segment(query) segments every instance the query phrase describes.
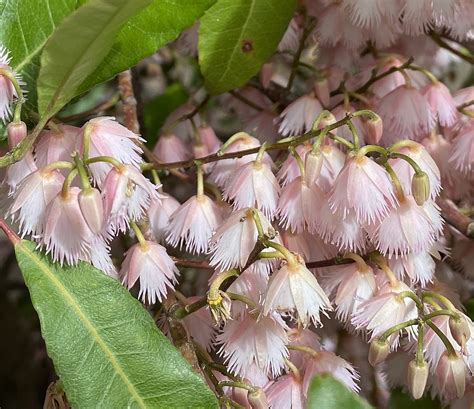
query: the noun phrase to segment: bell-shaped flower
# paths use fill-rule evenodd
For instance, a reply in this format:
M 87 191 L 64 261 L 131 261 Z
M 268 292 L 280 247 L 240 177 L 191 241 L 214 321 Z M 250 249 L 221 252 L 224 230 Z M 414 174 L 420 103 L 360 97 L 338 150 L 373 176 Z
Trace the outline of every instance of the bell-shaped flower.
M 18 96 L 10 76 L 17 77 L 17 81 L 21 82 L 19 76 L 13 72 L 10 63 L 11 58 L 8 51 L 4 46 L 0 44 L 0 69 L 1 69 L 9 73 L 9 75 L 4 75 L 0 74 L 0 121 L 6 122 L 11 116 L 11 105 L 14 99 Z
M 458 114 L 455 101 L 446 85 L 438 81 L 435 83 L 431 83 L 425 87 L 422 91 L 434 115 L 438 120 L 441 126 L 448 127 L 454 125 L 457 120 Z
M 317 117 L 324 110 L 319 100 L 313 95 L 305 95 L 300 97 L 287 106 L 284 111 L 280 114 L 281 120 L 279 131 L 282 135 L 288 136 L 300 134 L 309 131 Z
M 342 212 L 343 217 L 346 217 L 349 210 L 354 210 L 358 223 L 373 223 L 382 219 L 396 203 L 393 185 L 386 170 L 372 160 L 365 156 L 357 155 L 350 155 L 335 182 L 329 197 L 330 208 L 335 212 L 338 211 Z
M 280 269 L 271 276 L 265 296 L 263 312 L 266 315 L 273 311 L 285 313 L 294 318 L 305 327 L 309 325 L 311 320 L 316 327 L 321 322 L 320 314 L 332 309 L 330 301 L 315 277 L 306 267 L 302 262 L 295 263 L 284 263 Z
M 432 221 L 425 209 L 417 204 L 412 196 L 405 196 L 404 200 L 400 201 L 399 205 L 392 208 L 383 220 L 376 227 L 371 240 L 376 244 L 377 248 L 381 253 L 390 257 L 394 256 L 405 255 L 412 253 L 420 253 L 429 250 L 437 237 Z
M 299 234 L 304 231 L 314 232 L 319 221 L 320 216 L 317 210 L 320 208 L 325 200 L 324 196 L 320 189 L 315 185 L 308 185 L 304 179 L 300 176 L 283 188 L 279 199 L 277 212 L 280 214 L 281 224 L 284 229 L 288 229 Z
M 71 156 L 75 149 L 79 139 L 82 138 L 81 129 L 77 127 L 63 124 L 57 124 L 49 130 L 42 131 L 38 138 L 39 140 L 35 148 L 35 157 L 39 167 L 44 167 L 53 162 L 58 161 L 71 161 Z
M 408 320 L 417 318 L 418 314 L 415 302 L 410 298 L 401 296 L 400 293 L 413 291 L 407 285 L 402 282 L 396 284 L 386 283 L 374 297 L 360 304 L 359 308 L 356 314 L 352 319 L 352 324 L 358 329 L 366 329 L 370 334 L 371 341 L 380 336 L 389 329 Z M 399 331 L 389 336 L 388 340 L 393 349 L 398 345 L 399 335 Z
M 229 184 L 224 191 L 224 196 L 226 200 L 232 200 L 235 209 L 240 209 L 250 207 L 254 207 L 262 211 L 264 215 L 272 220 L 276 211 L 280 192 L 280 187 L 269 165 L 262 161 L 254 161 L 241 166 L 237 171 Z
M 136 144 L 141 140 L 138 135 L 132 132 L 122 125 L 115 121 L 114 117 L 98 117 L 87 122 L 82 128 L 83 137 L 79 141 L 79 150 L 83 152 L 84 146 L 84 137 L 89 137 L 89 148 L 88 157 L 91 158 L 101 156 L 107 156 L 112 157 L 124 164 L 138 166 L 141 162 L 142 149 Z M 89 165 L 94 180 L 100 185 L 102 184 L 111 169 L 111 164 L 104 162 L 98 162 Z
M 265 387 L 265 392 L 270 409 L 303 409 L 305 406 L 305 398 L 303 394 L 302 380 L 300 378 L 296 378 L 293 374 L 288 374 L 280 377 L 274 382 Z
M 183 161 L 187 160 L 191 158 L 191 154 L 188 147 L 182 139 L 178 136 L 174 134 L 170 133 L 168 134 L 164 134 L 159 137 L 154 149 L 153 152 L 158 159 L 163 162 L 174 162 Z
M 20 226 L 20 230 L 23 235 L 30 234 L 36 236 L 42 234 L 44 226 L 46 208 L 61 190 L 64 178 L 58 171 L 38 170 L 28 176 L 23 180 L 15 193 L 13 202 L 8 212 L 15 220 L 19 220 Z
M 304 394 L 307 395 L 311 381 L 316 375 L 329 374 L 344 385 L 349 389 L 357 393 L 360 389 L 357 383 L 360 378 L 360 376 L 351 364 L 342 358 L 332 352 L 326 351 L 320 351 L 313 355 L 306 363 L 303 381 L 303 386 Z
M 45 245 L 47 253 L 51 253 L 53 260 L 61 263 L 76 264 L 83 254 L 88 252 L 91 241 L 94 235 L 84 217 L 80 207 L 78 198 L 81 191 L 78 187 L 72 187 L 65 194 L 61 193 L 57 195 L 49 205 L 45 214 L 45 220 L 44 235 L 42 240 Z
M 258 237 L 258 233 L 255 221 L 253 217 L 253 212 L 257 212 L 259 218 L 263 229 L 264 233 L 269 235 L 274 236 L 275 232 L 271 224 L 265 216 L 259 211 L 255 209 L 245 208 L 235 212 L 220 225 L 211 239 L 210 248 L 212 253 L 211 258 L 211 265 L 224 271 L 233 268 L 243 268 L 246 264 L 250 255 L 255 247 Z
M 208 196 L 203 194 L 192 196 L 171 215 L 167 231 L 166 241 L 172 246 L 182 248 L 184 243 L 187 252 L 199 254 L 207 251 L 209 246 L 209 241 L 216 230 L 222 222 L 221 208 Z
M 127 252 L 120 271 L 120 275 L 123 284 L 130 289 L 135 284 L 138 279 L 140 284 L 139 297 L 142 301 L 151 304 L 161 301 L 167 293 L 169 289 L 173 289 L 177 282 L 177 278 L 179 272 L 173 261 L 166 251 L 164 247 L 152 241 L 147 241 L 142 243 L 138 243 L 131 247 Z
M 180 206 L 180 204 L 173 196 L 166 194 L 159 194 L 161 196 L 153 198 L 147 210 L 148 219 L 150 224 L 150 227 L 154 237 L 157 242 L 164 242 L 166 235 L 166 230 L 169 224 L 171 216 Z
M 221 346 L 218 352 L 224 359 L 227 364 L 230 371 L 239 375 L 244 375 L 246 370 L 251 364 L 255 364 L 268 375 L 276 376 L 280 374 L 285 363 L 284 359 L 288 357 L 288 350 L 286 346 L 288 342 L 288 337 L 286 332 L 287 326 L 281 317 L 277 314 L 263 315 L 259 315 L 259 311 L 253 311 L 245 314 L 238 319 L 227 322 L 221 334 L 217 335 L 217 341 Z

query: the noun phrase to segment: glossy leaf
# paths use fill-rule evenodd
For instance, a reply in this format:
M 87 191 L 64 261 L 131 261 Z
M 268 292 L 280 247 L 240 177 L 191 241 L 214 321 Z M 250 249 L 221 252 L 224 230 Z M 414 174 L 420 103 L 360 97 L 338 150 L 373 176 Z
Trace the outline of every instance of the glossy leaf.
M 220 0 L 207 11 L 201 20 L 199 32 L 199 62 L 206 86 L 211 93 L 218 94 L 240 86 L 253 76 L 275 51 L 288 25 L 296 6 L 296 0 Z
M 94 85 L 109 79 L 118 73 L 137 63 L 145 57 L 151 55 L 160 47 L 173 40 L 186 28 L 192 25 L 210 6 L 214 4 L 216 0 L 154 0 L 152 4 L 132 18 L 120 31 L 112 48 L 101 64 L 80 87 L 80 92 L 85 91 Z
M 34 306 L 40 318 L 41 328 L 48 352 L 63 383 L 69 401 L 74 408 L 127 408 L 188 407 L 217 408 L 217 402 L 214 395 L 163 334 L 159 332 L 153 320 L 137 300 L 132 297 L 120 283 L 84 262 L 75 267 L 63 267 L 36 251 L 33 242 L 21 241 L 15 245 L 16 255 Z
M 110 50 L 120 29 L 133 15 L 148 5 L 152 0 L 90 0 L 63 21 L 50 38 L 43 51 L 41 58 L 41 66 L 37 82 L 38 94 L 38 109 L 41 116 L 51 117 L 72 98 L 76 95 L 79 87 L 85 80 L 99 65 Z
M 338 381 L 329 375 L 315 376 L 311 382 L 308 391 L 306 409 L 339 409 L 343 408 L 358 409 L 370 409 L 373 407 L 369 403 L 359 396 L 351 391 Z
M 0 0 L 0 43 L 10 50 L 11 62 L 13 69 L 22 75 L 28 94 L 28 104 L 31 108 L 36 106 L 36 80 L 39 72 L 41 51 L 54 30 L 64 19 L 76 9 L 78 0 Z

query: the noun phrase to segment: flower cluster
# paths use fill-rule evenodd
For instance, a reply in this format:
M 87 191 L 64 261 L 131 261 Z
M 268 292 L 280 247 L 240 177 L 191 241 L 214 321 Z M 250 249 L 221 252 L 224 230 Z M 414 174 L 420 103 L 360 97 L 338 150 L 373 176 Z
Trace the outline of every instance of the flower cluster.
M 459 42 L 473 37 L 474 5 L 468 0 L 426 1 L 321 1 L 301 2 L 305 12 L 295 15 L 275 54 L 250 84 L 231 94 L 216 97 L 219 107 L 203 116 L 192 102 L 185 104 L 167 118 L 154 149 L 144 154 L 144 140 L 111 117 L 95 117 L 79 127 L 50 121 L 32 148 L 6 170 L 4 183 L 6 215 L 24 236 L 31 236 L 58 264 L 87 262 L 138 291 L 138 298 L 151 306 L 171 297 L 181 303 L 176 314 L 196 344 L 209 384 L 228 400 L 248 407 L 303 408 L 311 379 L 316 375 L 329 373 L 354 392 L 367 393 L 350 354 L 343 354 L 337 345 L 341 332 L 359 340 L 359 347 L 368 343 L 366 360 L 386 375 L 384 383 L 404 387 L 418 400 L 428 387 L 442 402 L 463 405 L 469 398 L 466 388 L 474 388 L 474 324 L 464 311 L 453 289 L 459 270 L 472 274 L 473 241 L 441 211 L 448 198 L 467 208 L 472 207 L 474 172 L 474 87 L 459 88 L 443 82 L 449 63 L 441 43 L 457 50 Z M 7 123 L 9 147 L 18 149 L 27 135 L 27 126 L 21 121 L 22 83 L 10 67 L 7 51 L 0 47 L 0 118 Z M 238 117 L 242 126 L 238 133 L 222 132 L 221 116 Z M 193 54 L 193 28 L 174 44 Z M 191 274 L 180 272 L 178 266 L 192 267 Z M 129 244 L 117 245 L 119 235 Z M 122 249 L 116 259 L 111 250 Z

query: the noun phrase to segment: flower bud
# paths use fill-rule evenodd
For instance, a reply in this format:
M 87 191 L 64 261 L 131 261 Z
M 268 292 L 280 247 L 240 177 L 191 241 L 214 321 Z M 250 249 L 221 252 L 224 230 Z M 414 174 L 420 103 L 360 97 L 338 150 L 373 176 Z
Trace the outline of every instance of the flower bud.
M 13 122 L 7 125 L 7 131 L 9 148 L 12 149 L 21 141 L 27 136 L 27 128 L 26 124 L 22 121 L 18 122 Z
M 364 123 L 366 132 L 365 137 L 367 143 L 372 144 L 378 144 L 382 136 L 383 132 L 383 124 L 382 120 L 379 116 L 375 114 L 375 118 L 370 118 Z
M 269 406 L 264 392 L 261 388 L 257 388 L 253 391 L 248 393 L 247 399 L 252 409 L 267 409 Z
M 305 160 L 305 176 L 306 182 L 310 187 L 315 183 L 320 174 L 323 162 L 323 156 L 319 150 L 316 152 L 311 151 L 307 153 Z
M 377 339 L 370 344 L 368 360 L 371 365 L 375 366 L 386 359 L 390 352 L 390 347 L 389 343 L 385 340 Z
M 314 91 L 317 97 L 324 107 L 325 107 L 329 106 L 330 102 L 330 97 L 329 86 L 328 82 L 326 78 L 321 78 L 316 81 L 314 85 Z
M 423 395 L 426 385 L 429 372 L 428 367 L 425 361 L 420 364 L 417 363 L 415 359 L 409 362 L 408 371 L 408 386 L 411 394 L 414 399 L 420 399 Z
M 436 377 L 438 384 L 438 388 L 444 397 L 448 400 L 452 400 L 460 398 L 464 395 L 466 383 L 467 372 L 466 365 L 462 357 L 458 354 L 454 355 L 450 355 L 446 352 L 444 352 L 439 360 L 439 361 L 436 371 Z
M 412 194 L 416 202 L 419 206 L 423 205 L 429 197 L 430 193 L 430 184 L 428 175 L 422 171 L 414 174 L 412 181 Z
M 104 215 L 103 204 L 102 200 L 101 195 L 98 189 L 94 188 L 91 188 L 86 190 L 81 191 L 78 198 L 80 208 L 84 218 L 92 232 L 98 234 L 102 230 L 104 219 Z
M 273 74 L 273 70 L 272 63 L 264 63 L 260 71 L 259 78 L 261 84 L 264 89 L 268 88 L 269 85 L 271 81 Z
M 460 315 L 458 319 L 451 317 L 449 319 L 449 327 L 452 335 L 455 340 L 458 344 L 463 345 L 466 340 L 470 338 L 471 333 L 469 325 L 467 321 L 464 317 Z

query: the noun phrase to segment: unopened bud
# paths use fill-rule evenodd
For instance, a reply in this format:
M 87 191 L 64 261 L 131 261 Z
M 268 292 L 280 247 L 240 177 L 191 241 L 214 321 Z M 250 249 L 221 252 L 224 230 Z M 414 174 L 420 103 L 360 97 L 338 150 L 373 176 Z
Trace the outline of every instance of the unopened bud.
M 337 122 L 335 116 L 331 113 L 330 112 L 322 118 L 319 124 L 318 129 L 322 129 Z
M 366 142 L 370 144 L 378 144 L 382 136 L 383 132 L 383 123 L 381 117 L 375 114 L 374 113 L 374 117 L 370 117 L 366 122 L 365 120 L 364 126 L 366 131 L 365 138 Z
M 408 369 L 408 386 L 411 394 L 414 399 L 420 399 L 423 395 L 426 385 L 428 377 L 429 371 L 428 366 L 424 360 L 418 364 L 416 360 L 412 360 L 409 364 Z
M 430 184 L 428 175 L 422 171 L 414 174 L 412 181 L 412 194 L 417 204 L 421 206 L 428 200 L 430 193 Z
M 22 121 L 18 122 L 13 122 L 8 124 L 7 128 L 7 132 L 9 148 L 12 149 L 21 141 L 27 136 L 27 128 L 26 124 Z
M 264 391 L 260 388 L 255 388 L 255 390 L 248 393 L 248 401 L 252 409 L 267 409 L 269 406 Z
M 368 360 L 371 365 L 375 366 L 386 359 L 390 352 L 390 346 L 388 342 L 384 340 L 377 339 L 370 344 Z
M 458 354 L 454 355 L 450 355 L 446 352 L 444 352 L 439 360 L 436 372 L 436 378 L 438 383 L 438 387 L 443 396 L 450 400 L 453 400 L 457 398 L 461 398 L 464 394 L 465 390 L 467 373 L 466 365 L 463 359 Z
M 449 320 L 449 327 L 452 335 L 455 340 L 458 344 L 463 345 L 467 339 L 469 339 L 471 335 L 470 327 L 467 321 L 461 314 L 458 318 L 450 317 Z
M 320 174 L 323 162 L 323 156 L 319 150 L 316 152 L 311 151 L 307 153 L 305 160 L 305 175 L 306 183 L 310 186 L 316 183 L 316 181 Z
M 80 191 L 78 199 L 80 208 L 83 216 L 87 224 L 93 233 L 97 234 L 101 232 L 103 227 L 104 219 L 104 215 L 103 204 L 102 200 L 101 195 L 98 189 L 94 188 L 91 188 L 86 190 Z

